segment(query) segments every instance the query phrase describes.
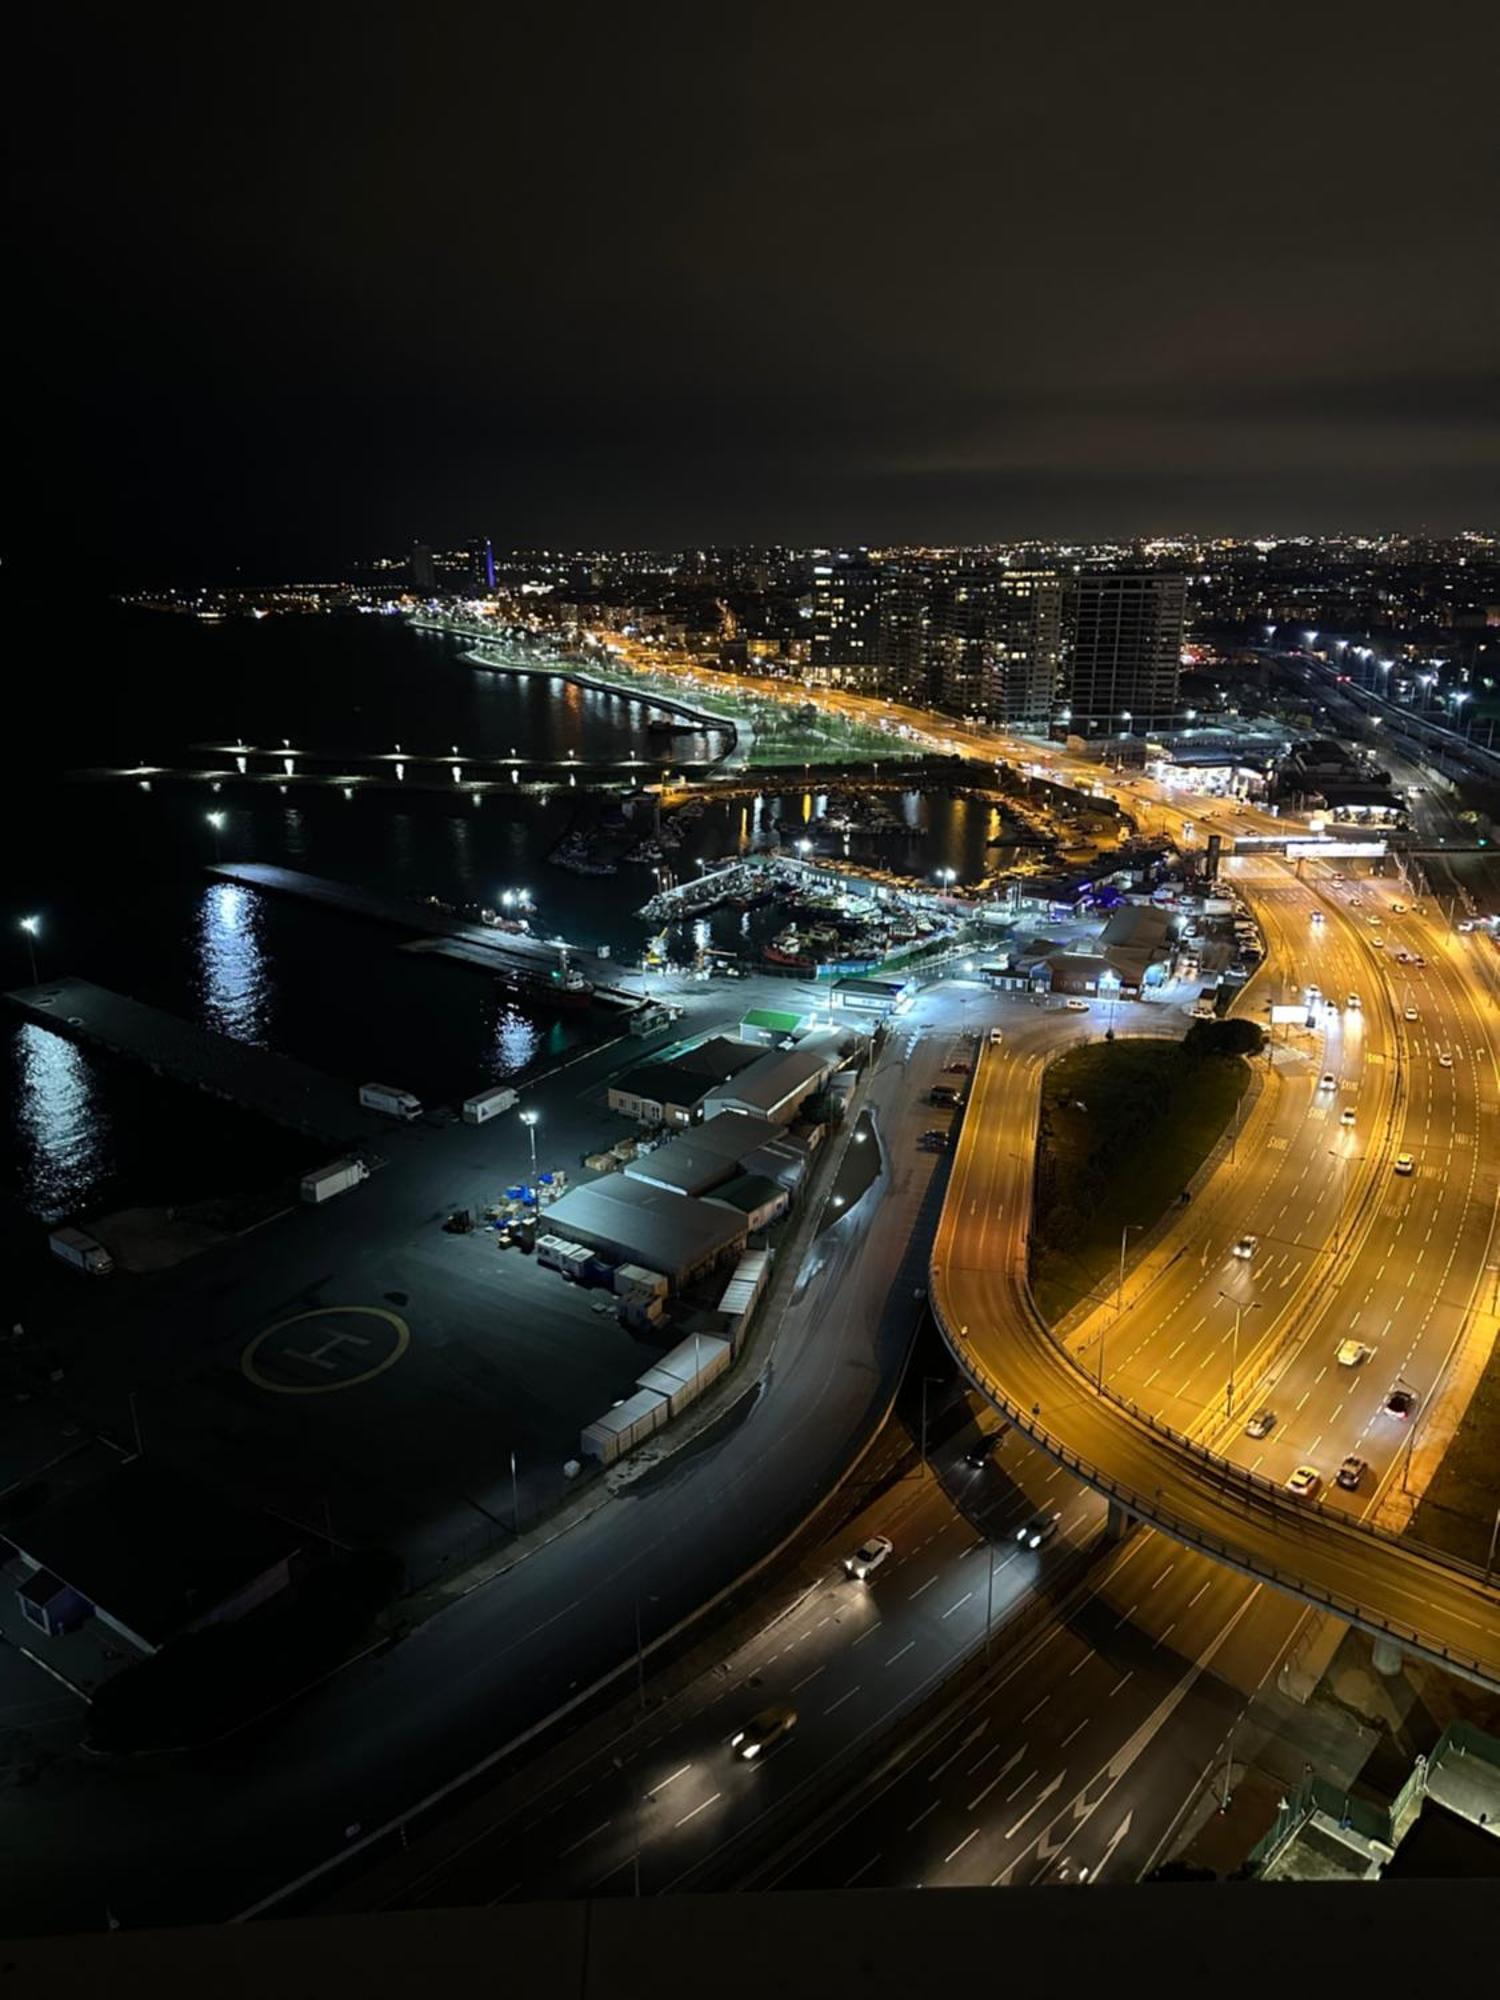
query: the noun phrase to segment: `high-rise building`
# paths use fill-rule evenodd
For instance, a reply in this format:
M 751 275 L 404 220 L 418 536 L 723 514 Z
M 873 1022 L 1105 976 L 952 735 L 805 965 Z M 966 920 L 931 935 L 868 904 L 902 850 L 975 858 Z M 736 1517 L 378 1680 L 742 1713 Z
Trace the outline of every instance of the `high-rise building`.
M 932 697 L 929 642 L 933 579 L 928 565 L 916 557 L 894 556 L 881 564 L 877 588 L 877 654 L 879 691 L 895 700 L 920 706 L 928 704 Z
M 476 594 L 493 596 L 495 588 L 495 564 L 492 545 L 488 537 L 479 537 L 472 543 L 470 553 L 471 584 Z
M 1061 642 L 1062 586 L 1060 579 L 1048 573 L 1009 570 L 989 564 L 967 564 L 953 571 L 939 587 L 931 616 L 931 648 L 935 696 L 950 710 L 1014 727 L 1044 730 L 1050 722 L 1058 680 Z
M 428 598 L 436 593 L 436 575 L 434 555 L 430 545 L 415 543 L 412 548 L 409 559 L 410 582 L 417 595 Z
M 1170 726 L 1177 707 L 1187 581 L 1182 575 L 1122 572 L 1080 576 L 1070 585 L 1064 719 L 1074 734 L 1138 733 Z
M 846 552 L 818 552 L 812 564 L 812 625 L 810 660 L 814 678 L 824 684 L 843 685 L 868 692 L 878 680 L 878 572 L 865 550 Z

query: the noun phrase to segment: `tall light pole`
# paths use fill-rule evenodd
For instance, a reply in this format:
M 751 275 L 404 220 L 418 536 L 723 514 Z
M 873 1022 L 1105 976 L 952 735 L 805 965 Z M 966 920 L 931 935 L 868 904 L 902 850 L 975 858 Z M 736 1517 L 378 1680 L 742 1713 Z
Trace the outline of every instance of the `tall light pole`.
M 530 1141 L 531 1167 L 533 1183 L 537 1178 L 538 1171 L 537 1154 L 536 1127 L 540 1115 L 535 1109 L 525 1109 L 520 1114 L 521 1120 L 528 1130 Z
M 1220 1289 L 1219 1296 L 1235 1307 L 1235 1319 L 1232 1340 L 1231 1368 L 1227 1385 L 1225 1413 L 1226 1420 L 1232 1418 L 1239 1338 L 1243 1313 L 1247 1310 L 1260 1310 L 1260 1301 L 1245 1302 Z
M 40 933 L 41 919 L 38 915 L 29 915 L 20 919 L 19 927 L 26 936 L 32 982 L 33 986 L 39 984 L 35 946 L 35 942 Z
M 925 1477 L 927 1465 L 927 1391 L 929 1383 L 934 1382 L 942 1383 L 946 1378 L 927 1375 L 922 1378 L 921 1393 L 921 1416 L 920 1459 L 921 1475 Z

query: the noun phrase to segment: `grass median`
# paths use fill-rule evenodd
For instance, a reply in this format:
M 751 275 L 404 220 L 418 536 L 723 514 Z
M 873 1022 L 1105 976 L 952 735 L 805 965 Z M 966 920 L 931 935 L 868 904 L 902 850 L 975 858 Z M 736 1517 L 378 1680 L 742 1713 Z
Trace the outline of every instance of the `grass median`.
M 1054 1324 L 1082 1301 L 1108 1299 L 1118 1272 L 1122 1230 L 1146 1231 L 1173 1207 L 1226 1129 L 1251 1078 L 1247 1060 L 1259 1031 L 1246 1023 L 1201 1023 L 1181 1042 L 1133 1039 L 1091 1043 L 1069 1051 L 1048 1068 L 1044 1082 L 1036 1174 L 1036 1211 L 1031 1246 L 1031 1277 L 1038 1308 Z
M 1496 1469 L 1500 1464 L 1500 1343 L 1498 1339 L 1491 1349 L 1487 1365 L 1413 1517 L 1408 1531 L 1415 1540 L 1479 1566 L 1490 1557 L 1500 1492 Z

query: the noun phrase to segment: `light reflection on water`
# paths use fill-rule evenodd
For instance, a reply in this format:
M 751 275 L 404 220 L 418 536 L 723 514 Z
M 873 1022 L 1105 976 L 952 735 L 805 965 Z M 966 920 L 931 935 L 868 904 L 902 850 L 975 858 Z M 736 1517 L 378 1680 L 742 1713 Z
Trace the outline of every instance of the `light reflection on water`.
M 542 1041 L 542 1032 L 537 1022 L 510 1005 L 502 1003 L 497 1010 L 490 1064 L 491 1075 L 500 1082 L 518 1073 L 534 1060 Z
M 14 1043 L 18 1073 L 15 1094 L 15 1127 L 19 1139 L 18 1192 L 22 1207 L 52 1223 L 80 1206 L 106 1169 L 110 1134 L 108 1116 L 97 1101 L 93 1075 L 84 1053 L 67 1039 L 27 1021 L 17 1032 Z
M 203 893 L 199 901 L 197 937 L 203 1024 L 236 1040 L 263 1047 L 268 1045 L 269 990 L 261 932 L 262 915 L 258 897 L 234 883 L 213 883 Z

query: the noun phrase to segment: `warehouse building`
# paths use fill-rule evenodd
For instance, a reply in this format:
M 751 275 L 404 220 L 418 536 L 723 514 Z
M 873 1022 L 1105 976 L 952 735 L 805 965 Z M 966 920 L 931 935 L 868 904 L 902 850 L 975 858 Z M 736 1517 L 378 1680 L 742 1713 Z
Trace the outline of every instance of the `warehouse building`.
M 790 1122 L 805 1101 L 841 1063 L 842 1056 L 826 1047 L 809 1047 L 810 1038 L 790 1050 L 768 1051 L 736 1076 L 710 1090 L 703 1100 L 703 1112 L 708 1118 L 727 1110 L 759 1116 L 783 1125 Z
M 757 1049 L 726 1037 L 713 1037 L 674 1059 L 641 1064 L 608 1085 L 607 1100 L 610 1110 L 644 1123 L 685 1127 L 703 1117 L 705 1100 L 712 1090 L 759 1061 Z
M 761 1231 L 788 1211 L 791 1199 L 790 1191 L 777 1182 L 759 1174 L 739 1174 L 714 1189 L 708 1200 L 715 1205 L 721 1203 L 743 1215 L 751 1232 Z
M 548 1210 L 549 1230 L 600 1253 L 665 1275 L 675 1290 L 744 1248 L 749 1231 L 745 1217 L 736 1211 L 618 1175 L 610 1175 L 568 1192 Z
M 630 1178 L 680 1194 L 702 1195 L 740 1171 L 745 1156 L 779 1133 L 781 1129 L 765 1118 L 738 1112 L 725 1112 L 706 1119 L 690 1130 L 628 1163 L 624 1170 Z

